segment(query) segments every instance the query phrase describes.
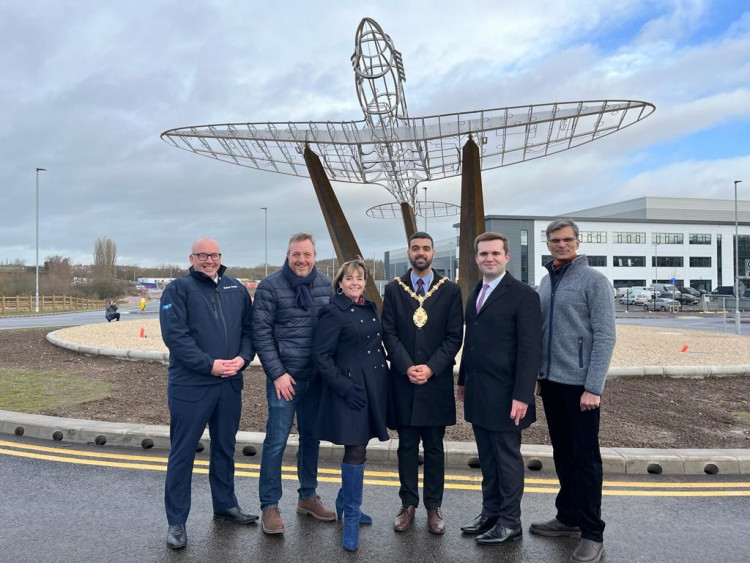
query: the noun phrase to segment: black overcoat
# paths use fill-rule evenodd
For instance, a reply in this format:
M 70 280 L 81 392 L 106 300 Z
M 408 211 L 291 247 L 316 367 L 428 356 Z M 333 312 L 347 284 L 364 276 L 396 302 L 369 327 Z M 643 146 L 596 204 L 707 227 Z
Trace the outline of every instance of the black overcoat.
M 313 346 L 313 359 L 323 382 L 322 392 L 318 415 L 317 432 L 319 439 L 342 445 L 364 445 L 374 436 L 384 441 L 389 439 L 386 426 L 386 414 L 388 391 L 388 373 L 385 355 L 382 345 L 382 326 L 373 303 L 367 299 L 363 305 L 356 304 L 343 295 L 336 295 L 329 304 L 323 306 L 320 311 Z M 366 388 L 367 406 L 361 410 L 355 410 L 348 406 L 344 397 L 354 383 L 359 383 Z
M 458 383 L 464 386 L 464 413 L 467 421 L 492 431 L 508 431 L 526 428 L 536 420 L 534 392 L 540 364 L 542 333 L 542 319 L 539 296 L 531 287 L 517 280 L 506 272 L 499 284 L 490 294 L 478 314 L 476 310 L 476 303 L 483 281 L 479 282 L 468 298 L 466 306 L 466 330 Z M 528 403 L 527 414 L 517 427 L 510 417 L 512 399 Z
M 427 324 L 419 329 L 413 322 L 413 313 L 419 306 L 417 300 L 408 294 L 395 279 L 385 287 L 382 317 L 384 342 L 390 363 L 391 401 L 393 420 L 388 420 L 391 426 L 403 425 L 414 426 L 446 426 L 456 424 L 453 366 L 463 338 L 463 316 L 461 292 L 459 285 L 447 280 L 423 304 L 428 316 Z M 434 374 L 424 385 L 412 384 L 405 373 L 408 367 L 426 363 Z M 412 290 L 410 270 L 400 279 Z M 435 271 L 431 290 L 442 278 Z

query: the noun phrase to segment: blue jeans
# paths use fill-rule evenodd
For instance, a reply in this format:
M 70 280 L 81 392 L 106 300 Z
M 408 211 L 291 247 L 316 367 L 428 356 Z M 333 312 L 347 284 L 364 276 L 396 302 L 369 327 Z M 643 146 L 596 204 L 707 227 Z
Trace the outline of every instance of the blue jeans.
M 266 378 L 266 390 L 268 406 L 268 418 L 266 426 L 266 436 L 263 444 L 259 484 L 259 497 L 262 510 L 268 507 L 277 506 L 282 496 L 281 471 L 283 455 L 296 412 L 299 437 L 299 446 L 297 454 L 297 472 L 300 485 L 298 492 L 300 500 L 316 496 L 319 440 L 315 439 L 315 429 L 322 385 L 319 380 L 312 383 L 308 381 L 298 381 L 294 386 L 295 394 L 291 401 L 276 397 L 276 391 L 272 381 Z

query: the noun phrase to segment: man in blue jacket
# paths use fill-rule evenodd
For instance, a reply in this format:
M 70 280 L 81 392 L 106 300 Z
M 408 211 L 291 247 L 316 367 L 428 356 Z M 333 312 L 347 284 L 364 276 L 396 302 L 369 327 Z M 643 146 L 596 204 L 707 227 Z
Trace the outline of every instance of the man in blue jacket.
M 191 502 L 191 481 L 195 452 L 207 423 L 210 436 L 210 456 L 209 477 L 215 518 L 242 524 L 254 522 L 259 517 L 245 513 L 240 509 L 234 490 L 234 463 L 235 443 L 241 411 L 242 372 L 254 356 L 251 339 L 252 314 L 251 303 L 246 289 L 237 279 L 224 275 L 226 267 L 221 264 L 221 254 L 218 244 L 212 239 L 205 238 L 194 241 L 189 258 L 191 265 L 188 275 L 175 280 L 166 287 L 161 298 L 160 320 L 162 337 L 170 352 L 167 395 L 170 414 L 170 448 L 165 487 L 165 505 L 169 527 L 166 545 L 173 549 L 183 548 L 187 545 L 186 524 Z
M 539 378 L 540 390 L 548 425 L 560 490 L 556 499 L 557 515 L 550 521 L 531 523 L 530 533 L 551 537 L 582 537 L 572 556 L 572 562 L 599 562 L 604 555 L 603 534 L 605 524 L 601 517 L 602 481 L 602 463 L 598 441 L 601 397 L 615 344 L 615 312 L 612 285 L 602 273 L 589 266 L 585 256 L 576 254 L 580 244 L 578 226 L 571 220 L 557 219 L 546 228 L 547 246 L 554 259 L 545 265 L 550 274 L 544 277 L 538 290 L 543 314 L 543 343 Z
M 291 237 L 283 268 L 262 280 L 256 290 L 253 307 L 253 343 L 267 377 L 266 390 L 268 405 L 268 418 L 262 452 L 259 485 L 259 496 L 262 510 L 261 525 L 266 534 L 282 534 L 285 528 L 278 505 L 282 495 L 281 474 L 282 457 L 296 415 L 299 440 L 297 463 L 299 483 L 297 513 L 310 515 L 319 520 L 335 521 L 335 513 L 324 505 L 316 493 L 319 442 L 316 438 L 316 423 L 322 388 L 320 377 L 313 362 L 312 347 L 319 309 L 329 302 L 331 294 L 331 280 L 315 268 L 316 253 L 313 236 L 308 233 L 297 233 Z

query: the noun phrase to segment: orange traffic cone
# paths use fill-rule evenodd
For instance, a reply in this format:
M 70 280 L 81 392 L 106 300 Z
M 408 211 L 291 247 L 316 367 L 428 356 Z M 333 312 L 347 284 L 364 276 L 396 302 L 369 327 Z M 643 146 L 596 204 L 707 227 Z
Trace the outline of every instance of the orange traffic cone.
M 145 329 L 142 327 L 141 326 L 140 332 L 140 336 L 141 338 L 145 338 Z
M 687 351 L 688 349 L 688 345 L 687 344 L 683 345 L 683 346 L 681 350 L 681 353 L 683 353 Z

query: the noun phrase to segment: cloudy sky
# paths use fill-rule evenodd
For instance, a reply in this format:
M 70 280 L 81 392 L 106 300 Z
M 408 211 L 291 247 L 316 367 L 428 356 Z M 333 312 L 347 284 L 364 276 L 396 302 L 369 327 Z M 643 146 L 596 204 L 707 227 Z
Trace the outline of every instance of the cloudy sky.
M 264 262 L 264 211 L 268 207 L 268 262 L 281 264 L 289 233 L 305 229 L 317 233 L 319 258 L 334 253 L 310 181 L 233 166 L 176 149 L 159 138 L 166 129 L 211 123 L 361 119 L 350 62 L 356 27 L 364 16 L 376 19 L 402 53 L 407 76 L 406 93 L 410 117 L 526 104 L 598 99 L 637 99 L 655 103 L 657 112 L 642 123 L 604 139 L 554 156 L 485 173 L 484 179 L 486 213 L 550 215 L 646 195 L 733 199 L 733 180 L 740 179 L 740 198 L 750 200 L 750 3 L 746 0 L 619 0 L 398 1 L 190 1 L 0 0 L 0 184 L 4 214 L 0 226 L 0 263 L 20 259 L 32 266 L 35 248 L 35 167 L 48 169 L 39 175 L 40 259 L 57 254 L 90 264 L 95 240 L 105 235 L 117 243 L 120 264 L 186 264 L 191 240 L 210 235 L 220 242 L 227 265 L 253 266 Z M 405 244 L 401 222 L 366 218 L 366 208 L 393 200 L 383 188 L 338 183 L 333 184 L 366 259 Z M 460 203 L 460 178 L 428 185 L 428 199 Z M 427 220 L 434 238 L 452 236 L 455 217 Z

